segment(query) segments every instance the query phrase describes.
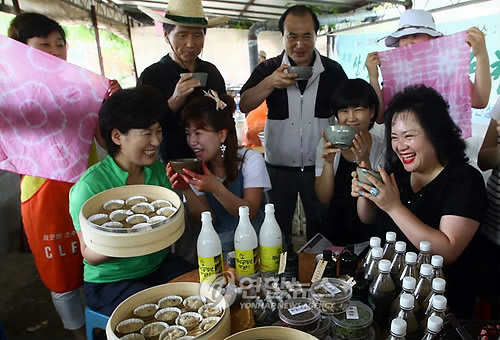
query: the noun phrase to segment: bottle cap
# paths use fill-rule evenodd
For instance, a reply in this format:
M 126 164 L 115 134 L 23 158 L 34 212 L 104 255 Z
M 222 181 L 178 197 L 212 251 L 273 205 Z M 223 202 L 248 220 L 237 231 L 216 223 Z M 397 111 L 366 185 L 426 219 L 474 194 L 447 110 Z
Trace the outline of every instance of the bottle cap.
M 400 318 L 396 318 L 392 320 L 391 325 L 391 333 L 396 336 L 405 336 L 406 334 L 407 324 L 405 320 Z
M 249 207 L 247 206 L 240 206 L 239 209 L 239 216 L 245 215 L 249 215 Z
M 327 250 L 323 250 L 323 258 L 322 256 L 323 261 L 332 261 L 332 259 L 333 255 L 331 250 L 325 249 Z
M 371 237 L 370 240 L 370 247 L 380 247 L 381 241 L 382 240 L 378 237 Z
M 208 211 L 204 211 L 206 212 L 202 212 L 201 217 L 202 224 L 204 222 L 211 222 L 212 220 L 211 213 Z
M 383 254 L 383 249 L 381 247 L 377 246 L 372 248 L 372 252 L 371 253 L 373 258 L 377 258 L 378 259 L 382 258 Z
M 434 278 L 432 281 L 432 288 L 434 291 L 443 292 L 444 292 L 446 286 L 446 282 L 444 279 L 440 278 Z
M 409 263 L 410 264 L 415 264 L 417 260 L 417 254 L 413 252 L 407 252 L 405 256 L 405 262 Z
M 414 306 L 414 297 L 412 294 L 404 293 L 403 293 L 400 298 L 400 307 L 406 309 L 412 309 Z
M 442 267 L 443 265 L 443 257 L 440 255 L 433 255 L 431 259 L 431 263 L 433 267 Z
M 405 252 L 406 250 L 406 243 L 403 241 L 397 241 L 395 244 L 395 248 L 397 252 Z
M 265 205 L 265 213 L 274 213 L 275 211 L 274 204 L 270 203 L 269 203 Z
M 429 264 L 422 264 L 420 267 L 420 275 L 423 276 L 430 276 L 432 273 L 432 266 Z
M 445 309 L 447 304 L 447 300 L 446 297 L 440 295 L 436 295 L 432 300 L 432 305 L 435 309 L 439 310 L 443 310 Z
M 380 272 L 390 272 L 390 270 L 391 262 L 389 260 L 385 259 L 384 259 L 379 262 L 378 267 Z
M 431 249 L 431 243 L 428 241 L 421 241 L 419 247 L 420 250 L 424 252 L 429 252 Z
M 435 333 L 437 333 L 440 331 L 443 324 L 443 320 L 439 316 L 433 315 L 428 318 L 427 328 L 431 331 Z
M 413 277 L 411 276 L 407 276 L 403 278 L 403 282 L 402 285 L 403 289 L 412 291 L 415 289 L 416 285 L 416 279 Z
M 396 233 L 394 232 L 386 232 L 386 241 L 391 242 L 397 241 L 396 240 Z

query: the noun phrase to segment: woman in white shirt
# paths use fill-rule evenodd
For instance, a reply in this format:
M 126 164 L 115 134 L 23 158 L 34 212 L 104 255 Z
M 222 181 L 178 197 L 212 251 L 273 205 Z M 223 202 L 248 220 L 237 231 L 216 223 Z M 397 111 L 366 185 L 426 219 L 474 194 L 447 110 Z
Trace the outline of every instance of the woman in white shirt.
M 263 207 L 263 193 L 271 188 L 270 182 L 263 158 L 259 153 L 247 149 L 239 148 L 234 121 L 232 116 L 236 106 L 231 96 L 223 94 L 219 97 L 215 91 L 211 90 L 207 95 L 195 98 L 186 105 L 181 114 L 181 119 L 185 126 L 187 142 L 198 158 L 203 161 L 203 174 L 197 174 L 186 169 L 184 170 L 187 175 L 176 173 L 169 163 L 167 167 L 167 174 L 174 188 L 182 191 L 186 198 L 191 214 L 195 220 L 200 220 L 201 212 L 211 210 L 214 221 L 214 226 L 220 237 L 224 254 L 234 249 L 234 232 L 239 221 L 238 210 L 239 206 L 248 206 L 250 210 L 250 218 L 257 232 L 262 224 L 264 216 Z

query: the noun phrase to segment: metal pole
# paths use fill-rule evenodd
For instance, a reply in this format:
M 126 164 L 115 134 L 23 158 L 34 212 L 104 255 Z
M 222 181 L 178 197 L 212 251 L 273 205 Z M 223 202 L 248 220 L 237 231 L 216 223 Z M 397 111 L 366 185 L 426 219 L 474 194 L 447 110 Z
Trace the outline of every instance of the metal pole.
M 133 65 L 136 81 L 137 83 L 138 78 L 138 74 L 136 65 L 134 48 L 132 39 L 131 30 L 130 18 L 127 14 L 127 29 L 129 37 L 129 41 L 130 41 L 132 57 Z
M 99 63 L 102 77 L 103 76 L 105 76 L 104 66 L 103 61 L 101 48 L 100 43 L 99 32 L 97 22 L 96 10 L 94 5 L 91 6 L 90 14 L 93 26 L 95 33 L 97 48 Z

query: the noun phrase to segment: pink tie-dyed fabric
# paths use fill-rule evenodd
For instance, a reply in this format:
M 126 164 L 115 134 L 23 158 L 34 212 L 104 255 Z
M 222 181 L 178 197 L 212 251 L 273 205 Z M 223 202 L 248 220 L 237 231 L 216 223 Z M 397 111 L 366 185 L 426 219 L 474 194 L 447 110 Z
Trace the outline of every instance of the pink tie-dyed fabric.
M 110 80 L 4 36 L 0 35 L 0 120 L 0 169 L 28 175 L 74 183 L 87 168 L 88 156 L 95 131 L 100 107 L 109 86 Z
M 451 115 L 456 124 L 461 128 L 463 138 L 471 137 L 471 118 L 472 120 L 469 71 L 470 55 L 470 48 L 466 42 L 466 31 L 408 46 L 398 48 L 378 53 L 380 59 L 383 84 L 384 103 L 386 108 L 395 94 L 410 85 L 421 84 L 434 88 L 449 102 Z

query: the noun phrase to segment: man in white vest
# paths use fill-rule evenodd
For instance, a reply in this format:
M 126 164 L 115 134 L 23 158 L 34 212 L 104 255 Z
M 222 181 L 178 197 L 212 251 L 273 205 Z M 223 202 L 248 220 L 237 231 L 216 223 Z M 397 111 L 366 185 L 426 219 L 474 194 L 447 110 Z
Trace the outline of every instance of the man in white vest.
M 319 54 L 315 48 L 316 36 L 319 26 L 318 19 L 311 9 L 302 5 L 298 5 L 288 8 L 280 18 L 279 25 L 285 49 L 280 55 L 260 63 L 255 69 L 241 91 L 240 109 L 244 112 L 249 112 L 266 100 L 268 107 L 268 114 L 265 130 L 265 139 L 266 143 L 265 158 L 272 185 L 268 198 L 275 205 L 277 221 L 285 235 L 287 244 L 291 242 L 292 222 L 297 200 L 298 192 L 303 203 L 307 221 L 307 234 L 310 238 L 317 230 L 321 217 L 322 207 L 314 192 L 316 148 L 321 137 L 321 133 L 329 124 L 329 119 L 332 115 L 331 98 L 336 87 L 347 78 L 341 66 L 336 62 Z M 290 66 L 313 66 L 313 74 L 308 80 L 297 80 L 297 74 L 287 72 Z

